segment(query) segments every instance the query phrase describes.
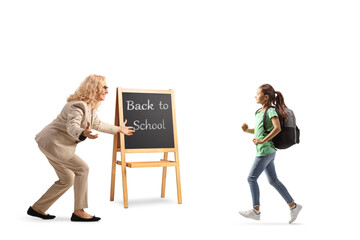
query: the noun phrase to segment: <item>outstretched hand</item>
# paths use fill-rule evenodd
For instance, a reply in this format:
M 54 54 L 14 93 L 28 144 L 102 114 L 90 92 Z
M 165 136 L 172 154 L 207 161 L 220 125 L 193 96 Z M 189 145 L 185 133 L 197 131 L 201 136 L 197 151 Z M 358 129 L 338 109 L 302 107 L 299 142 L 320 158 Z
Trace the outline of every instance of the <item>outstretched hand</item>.
M 127 120 L 125 120 L 125 121 L 119 128 L 119 132 L 123 133 L 124 134 L 129 136 L 130 135 L 134 135 L 132 134 L 136 131 L 132 129 L 134 128 L 132 127 L 130 127 L 126 126 Z
M 82 135 L 90 139 L 94 139 L 98 138 L 98 134 L 91 134 L 92 132 L 90 129 L 90 124 L 88 121 L 86 129 L 83 131 Z
M 247 132 L 248 126 L 245 122 L 242 126 L 242 130 L 245 132 Z

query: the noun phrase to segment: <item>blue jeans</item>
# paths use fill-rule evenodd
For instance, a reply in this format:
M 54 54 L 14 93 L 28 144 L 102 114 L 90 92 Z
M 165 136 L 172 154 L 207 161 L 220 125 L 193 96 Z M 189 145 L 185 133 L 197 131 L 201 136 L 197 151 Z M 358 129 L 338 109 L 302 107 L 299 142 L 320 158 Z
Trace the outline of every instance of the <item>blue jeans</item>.
M 252 196 L 253 202 L 253 206 L 260 206 L 260 193 L 258 184 L 257 180 L 261 173 L 265 170 L 269 183 L 276 189 L 288 204 L 292 203 L 294 201 L 284 185 L 278 179 L 276 174 L 274 162 L 275 156 L 275 152 L 264 156 L 256 157 L 252 167 L 249 174 L 248 179 Z

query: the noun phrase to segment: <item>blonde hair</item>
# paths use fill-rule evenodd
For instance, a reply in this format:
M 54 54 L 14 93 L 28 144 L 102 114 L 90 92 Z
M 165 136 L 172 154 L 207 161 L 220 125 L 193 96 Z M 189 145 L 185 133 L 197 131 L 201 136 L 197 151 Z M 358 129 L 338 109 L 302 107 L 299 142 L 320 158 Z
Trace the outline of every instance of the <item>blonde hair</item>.
M 100 103 L 96 98 L 98 94 L 101 90 L 104 84 L 105 84 L 105 79 L 107 79 L 103 76 L 93 74 L 89 76 L 80 84 L 80 85 L 76 91 L 67 98 L 67 102 L 76 101 L 82 101 L 86 103 L 91 106 L 92 109 L 96 109 L 99 107 Z

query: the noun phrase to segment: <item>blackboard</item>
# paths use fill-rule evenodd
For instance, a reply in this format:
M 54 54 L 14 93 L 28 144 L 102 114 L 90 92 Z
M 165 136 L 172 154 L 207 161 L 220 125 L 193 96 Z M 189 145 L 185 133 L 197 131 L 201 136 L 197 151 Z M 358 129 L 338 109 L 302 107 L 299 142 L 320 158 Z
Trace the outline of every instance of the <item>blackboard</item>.
M 127 126 L 134 126 L 135 133 L 131 136 L 125 136 L 125 149 L 141 149 L 164 148 L 174 148 L 173 114 L 172 107 L 172 99 L 171 94 L 145 93 L 122 92 L 123 118 L 127 120 Z

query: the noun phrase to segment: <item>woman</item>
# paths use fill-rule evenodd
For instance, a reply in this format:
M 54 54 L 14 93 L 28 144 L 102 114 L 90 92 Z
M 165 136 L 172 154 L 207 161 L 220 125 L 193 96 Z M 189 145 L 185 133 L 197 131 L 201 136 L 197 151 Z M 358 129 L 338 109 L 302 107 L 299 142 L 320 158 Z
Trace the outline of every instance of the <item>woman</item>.
M 285 186 L 280 182 L 277 176 L 274 163 L 276 150 L 272 141 L 272 140 L 281 130 L 280 121 L 286 121 L 288 117 L 286 110 L 286 106 L 281 92 L 277 91 L 269 84 L 264 84 L 257 89 L 256 102 L 262 105 L 262 108 L 256 112 L 255 127 L 254 129 L 249 129 L 247 123 L 243 124 L 242 128 L 244 132 L 250 133 L 255 135 L 253 141 L 256 146 L 256 157 L 248 177 L 251 192 L 253 201 L 253 209 L 246 211 L 241 211 L 239 212 L 242 216 L 256 220 L 260 220 L 260 200 L 259 202 L 260 194 L 257 179 L 264 170 L 270 183 L 277 190 L 287 203 L 290 208 L 290 212 L 291 218 L 289 222 L 291 224 L 297 217 L 302 207 L 301 205 L 295 203 Z M 268 108 L 266 119 L 266 126 L 271 127 L 267 129 L 270 133 L 265 136 L 264 133 L 263 121 L 264 113 Z M 276 108 L 270 107 L 274 105 Z
M 88 176 L 89 167 L 80 157 L 75 154 L 76 145 L 87 138 L 91 139 L 95 139 L 99 136 L 92 133 L 91 129 L 106 133 L 113 134 L 120 132 L 126 135 L 130 135 L 134 132 L 133 127 L 126 127 L 126 120 L 120 127 L 102 122 L 98 117 L 96 112 L 101 102 L 105 100 L 105 97 L 108 92 L 105 77 L 98 75 L 89 75 L 81 84 L 74 94 L 70 95 L 66 104 L 56 119 L 42 130 L 35 139 L 39 147 L 54 168 L 59 178 L 48 190 L 42 197 L 29 208 L 27 213 L 32 216 L 44 219 L 52 219 L 56 217 L 45 213 L 55 201 L 59 198 L 74 184 L 74 198 L 75 203 L 71 221 L 100 221 L 99 217 L 92 216 L 83 210 L 88 207 L 87 198 Z

